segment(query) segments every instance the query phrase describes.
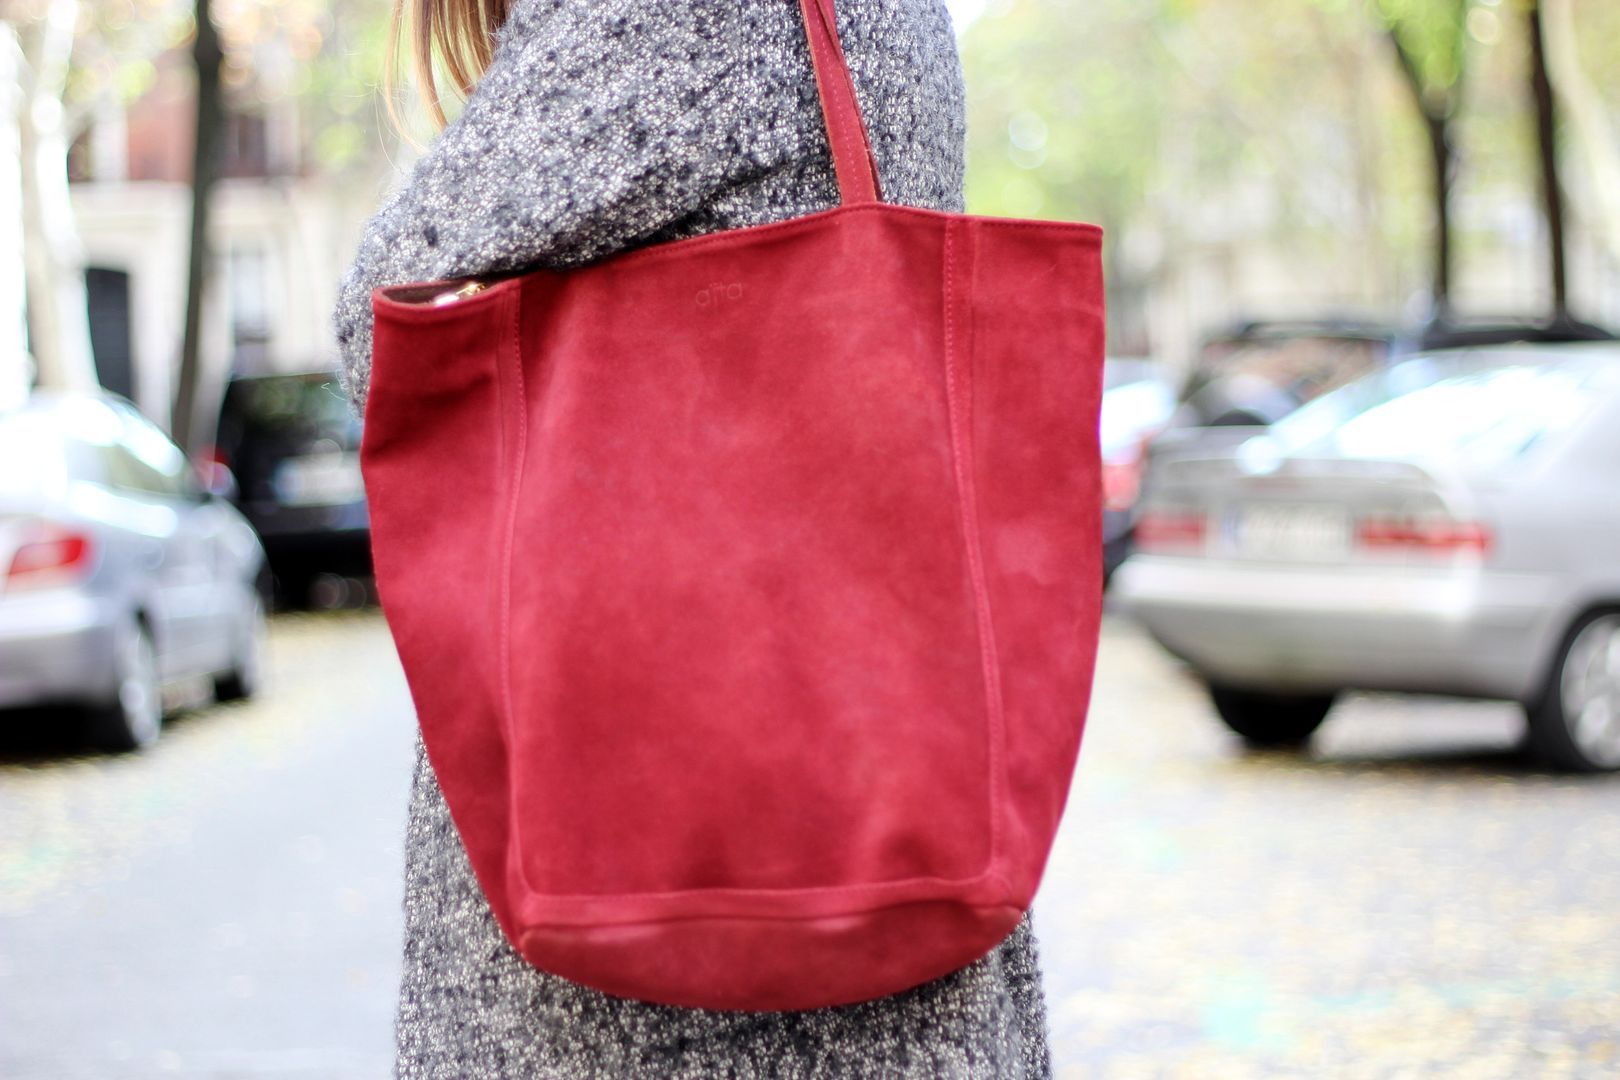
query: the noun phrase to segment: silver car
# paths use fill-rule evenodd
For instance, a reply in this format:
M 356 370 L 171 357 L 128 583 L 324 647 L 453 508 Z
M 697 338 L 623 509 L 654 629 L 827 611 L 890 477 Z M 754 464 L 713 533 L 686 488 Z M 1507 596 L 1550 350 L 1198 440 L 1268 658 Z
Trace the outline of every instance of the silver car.
M 1620 770 L 1620 345 L 1513 346 L 1420 355 L 1331 392 L 1229 452 L 1164 458 L 1154 463 L 1136 532 L 1137 550 L 1116 576 L 1117 595 L 1158 641 L 1204 676 L 1222 720 L 1252 744 L 1287 744 L 1308 740 L 1342 690 L 1360 688 L 1506 699 L 1523 703 L 1536 749 L 1560 767 L 1589 771 Z
M 1102 520 L 1105 581 L 1129 553 L 1134 510 L 1150 440 L 1161 432 L 1176 408 L 1175 392 L 1158 365 L 1148 360 L 1110 358 L 1105 362 L 1103 393 L 1099 418 L 1099 431 L 1104 499 Z
M 71 705 L 88 709 L 93 740 L 110 749 L 138 749 L 157 739 L 162 721 L 165 683 L 209 677 L 220 699 L 248 697 L 259 681 L 264 615 L 258 584 L 265 556 L 251 526 L 227 501 L 205 493 L 181 451 L 128 403 L 115 398 L 38 394 L 20 410 L 0 414 L 0 707 Z

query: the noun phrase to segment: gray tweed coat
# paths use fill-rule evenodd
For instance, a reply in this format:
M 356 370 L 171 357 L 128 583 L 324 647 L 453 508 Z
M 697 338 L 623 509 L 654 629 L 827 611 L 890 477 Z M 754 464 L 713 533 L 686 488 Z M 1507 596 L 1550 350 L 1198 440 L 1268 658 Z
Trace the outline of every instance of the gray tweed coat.
M 796 0 L 518 0 L 499 36 L 495 59 L 462 115 L 433 144 L 368 225 L 334 313 L 347 390 L 363 404 L 371 362 L 369 291 L 378 285 L 522 268 L 579 264 L 628 247 L 801 216 L 835 204 L 836 188 Z M 468 1080 L 483 1078 L 1029 1078 L 1049 1076 L 1044 1000 L 1028 919 L 990 955 L 952 975 L 892 998 L 841 1008 L 777 1014 L 713 1013 L 615 999 L 531 968 L 510 949 L 488 911 L 419 743 L 407 834 L 405 955 L 397 1023 L 398 1076 Z M 949 210 L 962 209 L 963 94 L 954 38 L 941 0 L 839 0 L 839 26 L 889 202 Z

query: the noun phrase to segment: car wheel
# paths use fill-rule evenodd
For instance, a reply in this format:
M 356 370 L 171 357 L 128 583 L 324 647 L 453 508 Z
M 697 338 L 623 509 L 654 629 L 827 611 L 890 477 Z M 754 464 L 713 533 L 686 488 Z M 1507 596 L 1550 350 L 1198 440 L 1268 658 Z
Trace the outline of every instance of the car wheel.
M 266 627 L 264 604 L 256 590 L 250 601 L 250 608 L 236 631 L 231 668 L 214 679 L 215 698 L 218 703 L 243 700 L 253 697 L 261 688 L 263 676 Z
M 162 693 L 156 653 L 150 633 L 142 623 L 134 620 L 120 637 L 116 647 L 115 660 L 118 683 L 115 700 L 92 710 L 90 736 L 96 745 L 108 751 L 121 752 L 143 749 L 156 741 L 160 733 L 163 719 Z
M 1249 745 L 1256 747 L 1283 747 L 1303 745 L 1324 721 L 1336 698 L 1334 693 L 1290 694 L 1237 688 L 1211 683 L 1209 693 L 1217 712 L 1226 725 Z
M 1539 701 L 1526 707 L 1531 744 L 1544 759 L 1558 767 L 1579 772 L 1604 772 L 1620 770 L 1620 612 L 1607 611 L 1590 614 L 1572 627 Z

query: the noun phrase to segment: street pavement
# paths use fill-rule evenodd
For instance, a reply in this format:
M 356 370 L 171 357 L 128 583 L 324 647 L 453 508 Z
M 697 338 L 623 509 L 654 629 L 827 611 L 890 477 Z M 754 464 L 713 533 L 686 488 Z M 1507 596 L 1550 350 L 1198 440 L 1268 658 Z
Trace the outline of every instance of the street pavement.
M 1620 780 L 1548 774 L 1519 753 L 1520 719 L 1508 705 L 1358 695 L 1339 707 L 1310 755 L 1242 754 L 1214 720 L 1194 681 L 1122 617 L 1108 618 L 1081 769 L 1034 915 L 1046 976 L 1055 1063 L 1060 1078 L 1620 1077 Z M 401 839 L 413 736 L 409 700 L 380 615 L 371 611 L 278 617 L 272 631 L 273 687 L 258 703 L 200 709 L 175 721 L 152 752 L 122 758 L 75 754 L 68 745 L 0 742 L 0 1076 L 9 1080 L 106 1080 L 155 1077 L 380 1079 L 388 1075 L 400 932 Z
M 152 751 L 136 756 L 54 756 L 33 746 L 0 760 L 0 1077 L 8 1080 L 116 1080 L 152 1077 L 381 1079 L 391 1071 L 393 1001 L 399 969 L 402 838 L 412 754 L 412 713 L 386 628 L 375 612 L 277 617 L 269 646 L 272 683 L 258 702 L 202 710 L 174 721 Z
M 1360 695 L 1338 705 L 1309 755 L 1243 754 L 1213 716 L 1198 684 L 1131 626 L 1115 619 L 1105 636 L 1081 768 L 1034 914 L 1046 961 L 1053 1046 L 1060 1077 L 1155 1078 L 1464 1078 L 1473 1079 L 1620 1078 L 1620 778 L 1569 777 L 1545 771 L 1521 754 L 1522 714 L 1507 704 Z

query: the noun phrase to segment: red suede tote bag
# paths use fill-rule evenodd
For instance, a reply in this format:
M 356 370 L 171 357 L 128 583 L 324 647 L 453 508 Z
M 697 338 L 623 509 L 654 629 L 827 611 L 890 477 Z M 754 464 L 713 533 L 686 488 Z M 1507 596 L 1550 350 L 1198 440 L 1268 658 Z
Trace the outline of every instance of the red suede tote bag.
M 899 992 L 968 965 L 1004 940 L 1032 901 L 1065 803 L 1090 695 L 1102 588 L 1098 427 L 1104 320 L 1097 227 L 974 217 L 884 204 L 829 0 L 801 0 L 843 205 L 804 218 L 646 247 L 578 269 L 511 276 L 453 303 L 438 303 L 458 282 L 382 288 L 374 295 L 374 360 L 362 450 L 379 590 L 419 715 L 425 746 L 480 885 L 512 947 L 535 966 L 618 996 L 711 1009 L 790 1010 L 849 1003 Z

